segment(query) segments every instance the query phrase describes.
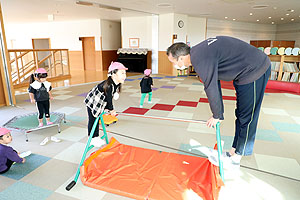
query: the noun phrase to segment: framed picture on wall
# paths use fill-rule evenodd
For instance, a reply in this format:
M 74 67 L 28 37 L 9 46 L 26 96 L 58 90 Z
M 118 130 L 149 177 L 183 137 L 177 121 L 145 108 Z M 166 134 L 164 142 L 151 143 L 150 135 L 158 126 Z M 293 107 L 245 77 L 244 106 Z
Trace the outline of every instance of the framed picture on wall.
M 139 48 L 139 38 L 129 38 L 129 47 L 132 48 Z

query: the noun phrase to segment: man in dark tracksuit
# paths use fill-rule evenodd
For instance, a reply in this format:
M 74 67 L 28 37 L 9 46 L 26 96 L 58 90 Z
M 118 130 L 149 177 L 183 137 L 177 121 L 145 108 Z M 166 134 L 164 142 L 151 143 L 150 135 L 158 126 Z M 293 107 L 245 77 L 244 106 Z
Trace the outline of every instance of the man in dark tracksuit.
M 245 42 L 235 38 L 224 36 L 217 36 L 219 37 L 207 39 L 190 49 L 185 43 L 175 43 L 168 48 L 167 53 L 169 60 L 174 64 L 180 67 L 192 65 L 204 84 L 204 88 L 206 93 L 213 116 L 207 122 L 207 127 L 214 127 L 220 120 L 224 120 L 224 109 L 221 89 L 220 80 L 229 81 L 233 81 L 236 92 L 237 100 L 235 113 L 236 117 L 236 126 L 235 135 L 231 151 L 226 153 L 226 156 L 230 157 L 234 164 L 239 164 L 241 157 L 245 155 L 251 155 L 253 151 L 253 147 L 255 139 L 257 125 L 260 109 L 264 94 L 265 89 L 271 70 L 270 61 L 267 55 L 253 46 Z

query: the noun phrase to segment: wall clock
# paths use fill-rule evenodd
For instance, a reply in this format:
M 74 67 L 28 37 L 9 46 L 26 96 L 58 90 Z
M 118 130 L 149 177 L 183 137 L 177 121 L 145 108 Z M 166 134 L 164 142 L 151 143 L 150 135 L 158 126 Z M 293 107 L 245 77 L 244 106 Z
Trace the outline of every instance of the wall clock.
M 178 21 L 178 26 L 179 28 L 183 28 L 184 24 L 185 23 L 181 20 Z

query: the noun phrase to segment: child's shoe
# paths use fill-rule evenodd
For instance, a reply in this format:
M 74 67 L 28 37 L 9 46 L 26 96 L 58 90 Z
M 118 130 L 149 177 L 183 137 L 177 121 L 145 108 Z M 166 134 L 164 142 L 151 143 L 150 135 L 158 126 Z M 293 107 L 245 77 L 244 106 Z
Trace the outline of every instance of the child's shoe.
M 49 138 L 47 137 L 39 144 L 42 146 L 46 145 L 49 141 Z
M 141 108 L 143 108 L 143 105 L 138 106 Z
M 90 145 L 93 145 L 95 147 L 100 147 L 106 144 L 106 142 L 99 137 L 96 137 L 92 138 L 92 139 L 90 143 Z
M 38 127 L 43 127 L 43 123 L 39 123 Z
M 61 140 L 53 136 L 51 136 L 50 140 L 54 142 L 60 142 Z
M 47 122 L 47 125 L 52 125 L 53 123 L 54 122 L 49 122 L 51 121 Z

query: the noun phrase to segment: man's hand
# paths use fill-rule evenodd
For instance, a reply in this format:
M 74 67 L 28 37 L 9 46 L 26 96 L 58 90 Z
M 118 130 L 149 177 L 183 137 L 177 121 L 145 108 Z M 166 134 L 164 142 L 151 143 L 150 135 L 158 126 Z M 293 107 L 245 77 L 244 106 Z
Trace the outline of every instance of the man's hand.
M 31 103 L 34 104 L 36 103 L 35 99 L 31 99 Z
M 221 123 L 222 120 L 216 119 L 212 117 L 209 119 L 208 119 L 206 123 L 207 127 L 211 128 L 213 128 L 211 127 L 216 128 L 216 125 L 219 121 Z

